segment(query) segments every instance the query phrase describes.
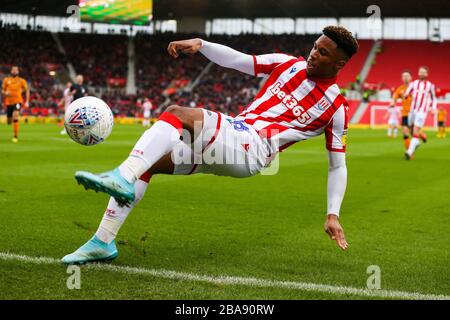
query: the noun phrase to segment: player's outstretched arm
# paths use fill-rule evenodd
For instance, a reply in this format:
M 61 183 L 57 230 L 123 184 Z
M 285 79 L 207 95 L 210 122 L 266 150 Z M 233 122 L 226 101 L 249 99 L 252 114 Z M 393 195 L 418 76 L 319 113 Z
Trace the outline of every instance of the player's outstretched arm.
M 238 51 L 226 46 L 196 38 L 196 39 L 183 40 L 171 42 L 168 47 L 168 52 L 172 57 L 177 58 L 180 52 L 188 54 L 192 54 L 199 51 L 207 58 L 211 61 L 223 67 L 230 68 L 252 75 L 254 75 L 254 63 L 253 56 Z
M 342 201 L 344 197 L 347 181 L 347 171 L 345 157 L 345 153 L 329 151 L 328 188 L 327 186 L 328 200 L 327 211 L 328 209 L 327 219 L 324 225 L 325 232 L 329 235 L 331 239 L 335 241 L 340 248 L 345 250 L 349 247 L 345 237 L 344 231 L 339 221 L 339 214 Z

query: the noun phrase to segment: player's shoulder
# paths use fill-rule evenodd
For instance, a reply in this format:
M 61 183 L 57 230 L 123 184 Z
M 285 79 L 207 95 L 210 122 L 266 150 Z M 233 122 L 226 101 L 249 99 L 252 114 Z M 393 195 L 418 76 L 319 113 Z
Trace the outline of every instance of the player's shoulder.
M 290 55 L 284 54 L 282 55 L 285 55 L 285 61 L 284 61 L 277 66 L 277 68 L 282 69 L 296 68 L 292 70 L 294 71 L 292 72 L 299 71 L 305 69 L 306 69 L 306 62 L 304 58 L 300 56 L 301 57 L 297 57 Z
M 341 108 L 345 108 L 343 109 L 348 112 L 349 104 L 346 98 L 339 87 L 336 83 L 334 83 L 328 87 L 327 92 L 329 92 L 331 98 L 332 97 L 334 96 L 332 103 L 334 107 L 335 112 Z
M 345 96 L 341 93 L 339 93 L 336 98 L 336 102 L 337 108 L 343 107 L 346 110 L 344 111 L 348 111 L 349 105 L 349 104 Z

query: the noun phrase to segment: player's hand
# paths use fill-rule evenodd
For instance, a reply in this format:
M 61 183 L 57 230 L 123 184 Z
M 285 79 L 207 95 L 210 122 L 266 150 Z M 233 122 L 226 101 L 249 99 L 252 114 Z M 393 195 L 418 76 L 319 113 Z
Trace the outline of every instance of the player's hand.
M 201 39 L 197 38 L 193 39 L 177 41 L 174 41 L 169 43 L 167 50 L 170 56 L 176 58 L 179 56 L 179 52 L 181 52 L 187 54 L 192 54 L 198 52 L 202 45 Z
M 24 108 L 27 109 L 29 108 L 29 102 L 25 102 L 24 104 Z
M 326 221 L 324 225 L 325 232 L 330 236 L 331 240 L 335 240 L 337 244 L 342 250 L 346 250 L 348 248 L 348 244 L 345 238 L 344 232 L 342 226 L 340 225 L 338 216 L 333 214 L 329 214 Z

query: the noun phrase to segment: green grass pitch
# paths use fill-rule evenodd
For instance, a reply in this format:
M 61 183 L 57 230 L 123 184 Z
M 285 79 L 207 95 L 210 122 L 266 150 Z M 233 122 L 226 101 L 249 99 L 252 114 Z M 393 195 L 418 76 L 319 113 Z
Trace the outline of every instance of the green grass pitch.
M 326 204 L 327 160 L 323 137 L 296 144 L 281 154 L 278 175 L 237 179 L 205 175 L 183 176 L 155 176 L 143 200 L 130 215 L 118 237 L 119 258 L 111 264 L 162 270 L 170 270 L 198 275 L 251 277 L 263 279 L 365 288 L 370 264 L 380 266 L 382 289 L 450 296 L 450 208 L 449 204 L 450 168 L 450 138 L 439 140 L 429 131 L 429 142 L 420 148 L 415 159 L 409 163 L 402 159 L 403 149 L 401 138 L 394 140 L 385 137 L 385 130 L 350 129 L 347 154 L 348 186 L 340 217 L 351 248 L 344 253 L 323 232 Z M 111 169 L 124 159 L 144 129 L 138 126 L 116 125 L 110 138 L 103 144 L 92 147 L 81 146 L 62 136 L 55 125 L 21 125 L 20 143 L 11 143 L 11 127 L 0 125 L 0 252 L 58 259 L 76 249 L 93 235 L 102 216 L 108 199 L 106 195 L 87 192 L 75 182 L 73 175 L 76 170 L 99 172 Z M 125 273 L 81 267 L 81 290 L 69 290 L 66 286 L 67 274 L 66 267 L 55 264 L 37 264 L 14 260 L 0 259 L 0 299 L 305 299 L 365 299 L 362 295 L 318 292 L 284 288 L 257 288 L 239 284 L 217 284 L 192 280 L 170 279 L 142 274 Z

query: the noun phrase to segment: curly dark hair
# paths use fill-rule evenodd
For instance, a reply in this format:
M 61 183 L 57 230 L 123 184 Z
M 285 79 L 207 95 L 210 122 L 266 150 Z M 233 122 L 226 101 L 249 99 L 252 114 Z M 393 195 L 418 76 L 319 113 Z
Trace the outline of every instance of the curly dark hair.
M 323 29 L 322 33 L 328 37 L 336 43 L 338 47 L 342 49 L 349 59 L 357 52 L 359 46 L 357 41 L 350 31 L 345 28 L 341 26 L 328 26 Z

